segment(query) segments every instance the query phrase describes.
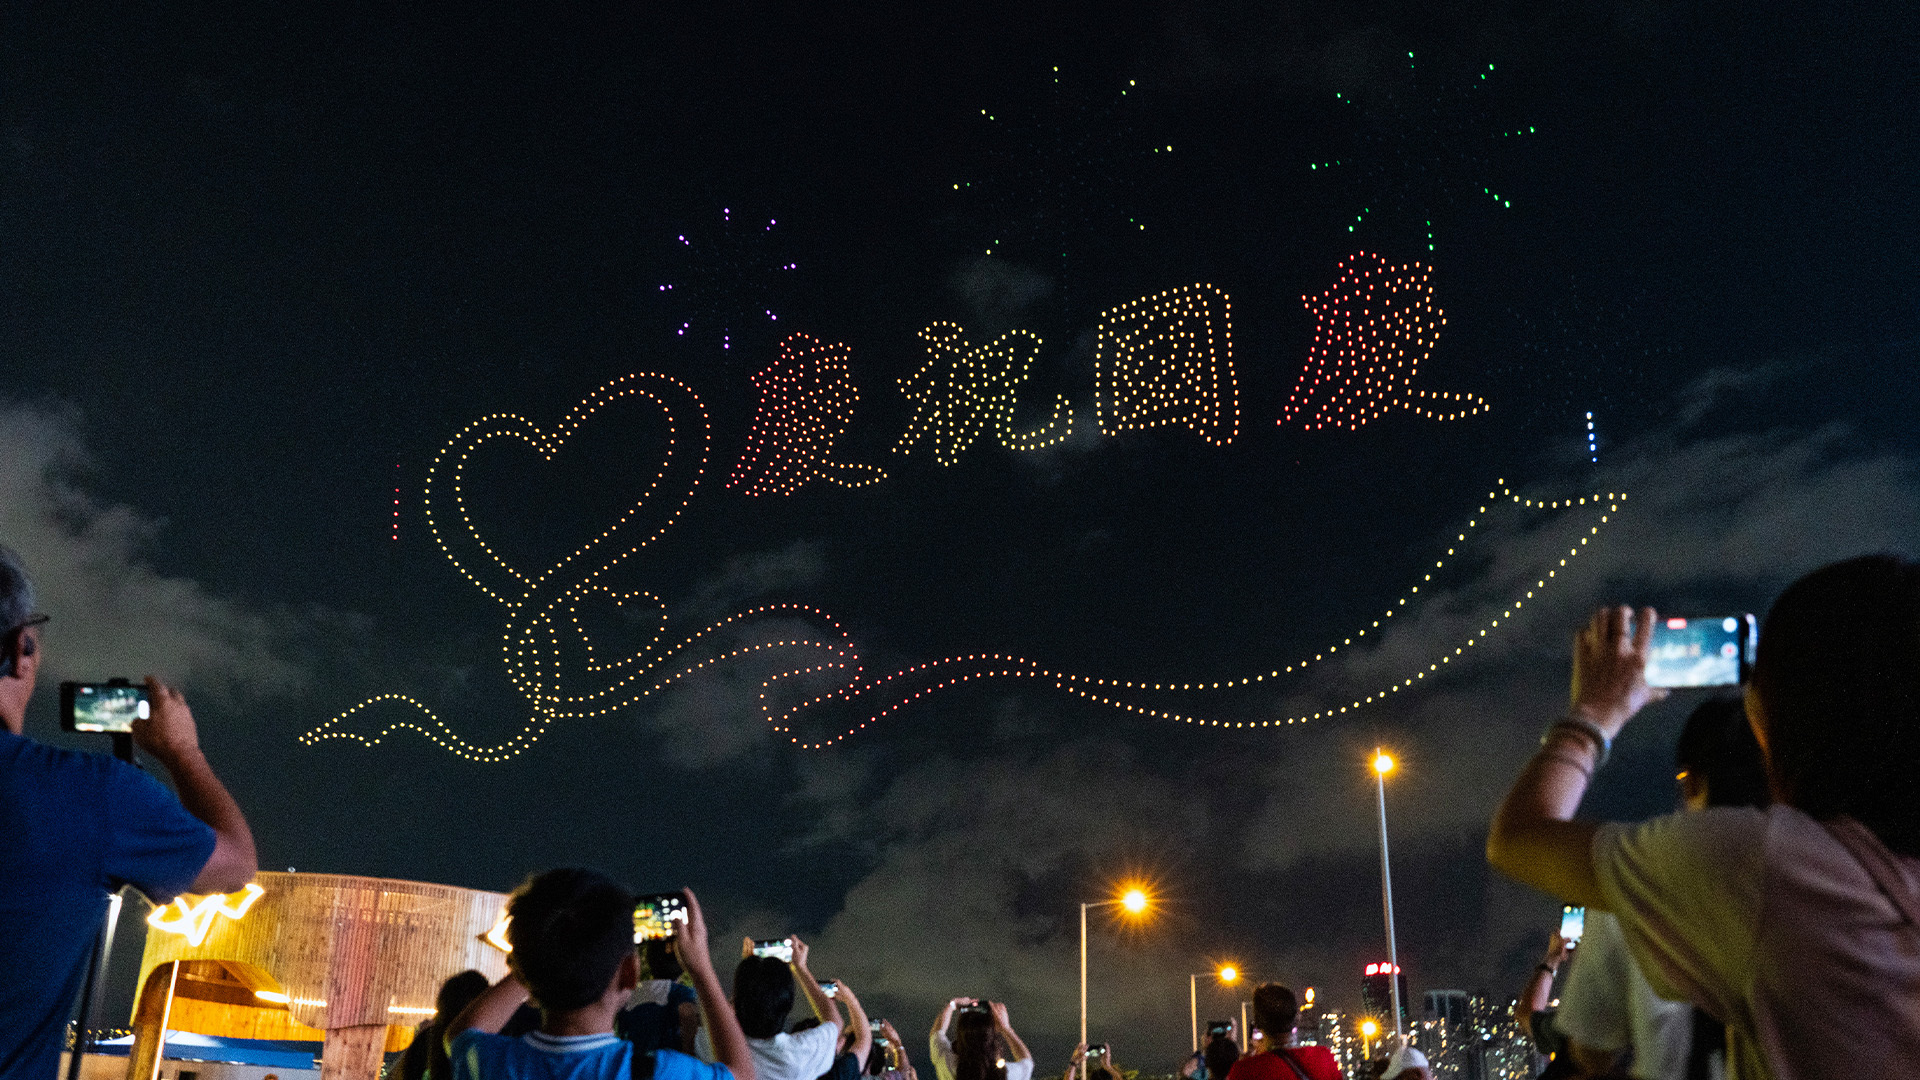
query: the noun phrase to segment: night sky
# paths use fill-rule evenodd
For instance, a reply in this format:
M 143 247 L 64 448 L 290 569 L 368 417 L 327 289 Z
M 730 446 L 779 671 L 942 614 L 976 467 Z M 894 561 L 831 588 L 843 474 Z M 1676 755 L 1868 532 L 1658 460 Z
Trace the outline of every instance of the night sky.
M 1518 990 L 1559 903 L 1493 878 L 1480 855 L 1487 814 L 1565 694 L 1567 640 L 1587 608 L 1620 598 L 1693 614 L 1763 611 L 1783 583 L 1825 561 L 1920 540 L 1920 458 L 1910 407 L 1920 348 L 1916 21 L 1910 5 L 1762 9 L 1631 0 L 1599 6 L 1303 3 L 829 7 L 430 4 L 11 6 L 0 54 L 0 540 L 24 554 L 54 618 L 30 733 L 60 743 L 52 682 L 158 672 L 185 685 L 210 757 L 250 816 L 265 867 L 409 878 L 500 890 L 549 865 L 595 864 L 645 892 L 692 884 L 706 903 L 724 969 L 738 936 L 808 935 L 821 977 L 844 977 L 916 1044 L 944 997 L 1003 998 L 1045 1067 L 1065 1060 L 1076 1029 L 1076 905 L 1137 874 L 1163 902 L 1143 928 L 1094 923 L 1092 1029 L 1127 1066 L 1169 1070 L 1187 1045 L 1186 977 L 1223 958 L 1357 1009 L 1361 966 L 1384 958 L 1368 752 L 1385 744 L 1405 761 L 1389 788 L 1401 957 L 1414 989 Z M 1485 400 L 1487 411 L 1442 423 L 1397 406 L 1358 428 L 1279 425 L 1316 341 L 1314 301 L 1371 256 L 1424 273 L 1446 322 L 1411 389 Z M 1230 427 L 1102 431 L 1099 326 L 1132 300 L 1203 283 L 1231 297 Z M 543 604 L 590 578 L 557 659 L 564 694 L 634 678 L 601 715 L 541 719 L 501 646 L 529 620 L 475 586 L 434 539 L 509 600 L 529 590 L 465 538 L 441 452 L 472 422 L 505 413 L 546 432 L 601 386 L 645 372 L 675 408 L 670 465 L 664 414 L 638 397 L 613 400 L 547 461 L 507 438 L 472 449 L 459 493 L 477 532 Z M 917 412 L 901 385 L 930 361 L 921 330 L 944 321 L 973 345 L 1038 339 L 1005 426 L 1040 429 L 1064 395 L 1074 434 L 1041 450 L 1008 449 L 989 424 L 949 465 L 903 440 Z M 830 452 L 842 478 L 754 496 L 727 484 L 755 432 L 755 378 L 796 332 L 835 347 L 849 412 Z M 1671 740 L 1694 697 L 1682 695 L 1634 722 L 1588 803 L 1596 814 L 1643 817 L 1671 806 Z M 523 741 L 510 760 L 480 764 L 401 728 L 378 744 L 300 738 L 371 697 L 413 697 L 471 746 Z M 423 714 L 389 699 L 329 728 L 369 736 Z M 863 693 L 801 709 L 782 732 L 762 716 L 846 685 L 856 653 Z M 631 511 L 614 541 L 542 575 Z M 120 1011 L 140 938 L 121 937 Z

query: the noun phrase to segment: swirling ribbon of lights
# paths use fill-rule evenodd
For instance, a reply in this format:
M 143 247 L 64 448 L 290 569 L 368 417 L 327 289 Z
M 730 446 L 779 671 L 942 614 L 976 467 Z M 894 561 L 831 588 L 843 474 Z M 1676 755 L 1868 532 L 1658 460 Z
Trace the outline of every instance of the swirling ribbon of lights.
M 457 733 L 421 702 L 405 695 L 386 693 L 362 702 L 300 737 L 305 745 L 341 738 L 374 747 L 395 730 L 413 730 L 460 757 L 483 762 L 502 762 L 532 747 L 554 720 L 597 717 L 631 706 L 706 669 L 756 653 L 811 653 L 811 662 L 791 661 L 761 684 L 760 707 L 767 724 L 797 746 L 812 749 L 831 747 L 943 689 L 979 680 L 1021 677 L 1049 682 L 1059 691 L 1129 714 L 1221 728 L 1264 728 L 1298 724 L 1344 715 L 1418 685 L 1467 653 L 1543 591 L 1619 511 L 1624 493 L 1595 494 L 1547 502 L 1522 498 L 1501 481 L 1455 540 L 1462 545 L 1497 501 L 1545 510 L 1586 509 L 1597 519 L 1548 573 L 1452 650 L 1428 665 L 1342 704 L 1299 715 L 1234 720 L 1212 719 L 1150 706 L 1147 695 L 1241 689 L 1302 672 L 1388 625 L 1422 589 L 1416 583 L 1371 622 L 1337 644 L 1270 670 L 1205 682 L 1151 682 L 1058 672 L 1026 658 L 995 653 L 944 657 L 868 679 L 850 634 L 827 612 L 799 603 L 766 604 L 731 615 L 668 648 L 659 648 L 668 621 L 664 603 L 650 592 L 618 590 L 605 581 L 610 573 L 662 537 L 682 516 L 705 471 L 711 436 L 706 410 L 690 387 L 666 375 L 642 374 L 620 378 L 592 392 L 551 433 L 514 414 L 492 414 L 464 428 L 436 457 L 425 487 L 429 525 L 448 557 L 466 577 L 508 611 L 501 655 L 510 679 L 532 710 L 521 730 L 498 744 L 478 746 Z M 549 461 L 597 410 L 629 396 L 651 401 L 664 417 L 668 436 L 660 467 L 637 501 L 612 525 L 542 574 L 523 573 L 487 544 L 471 517 L 463 493 L 464 467 L 477 448 L 494 438 L 520 438 Z M 600 660 L 577 613 L 582 602 L 601 596 L 624 608 L 651 603 L 660 623 L 651 643 L 624 659 Z M 801 617 L 824 625 L 826 634 L 751 642 L 660 673 L 661 664 L 726 631 L 769 616 Z M 839 701 L 868 714 L 826 737 L 808 739 L 795 729 L 805 713 Z M 393 721 L 369 736 L 343 726 L 358 712 L 389 701 L 418 708 L 428 722 Z M 836 688 L 784 707 L 771 692 L 788 680 L 825 673 L 836 679 Z M 562 646 L 570 641 L 587 658 L 579 667 L 595 681 L 576 690 L 562 660 Z M 459 527 L 443 530 L 442 507 L 451 501 Z M 1457 550 L 1455 546 L 1421 580 L 1426 585 Z

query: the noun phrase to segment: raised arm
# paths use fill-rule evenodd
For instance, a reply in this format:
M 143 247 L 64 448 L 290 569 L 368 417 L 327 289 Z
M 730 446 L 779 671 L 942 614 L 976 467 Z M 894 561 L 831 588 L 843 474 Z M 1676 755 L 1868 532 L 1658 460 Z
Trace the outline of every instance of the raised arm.
M 755 1066 L 746 1038 L 713 968 L 704 918 L 695 893 L 689 888 L 683 890 L 689 916 L 674 937 L 674 947 L 682 966 L 692 979 L 709 1040 L 716 1060 L 730 1070 L 736 1080 L 755 1080 Z
M 842 979 L 839 984 L 838 999 L 844 1003 L 848 1014 L 848 1032 L 851 1037 L 847 1045 L 849 1051 L 856 1055 L 861 1071 L 865 1070 L 872 1047 L 872 1033 L 869 1019 L 855 991 Z
M 466 1030 L 478 1030 L 490 1033 L 498 1033 L 529 998 L 528 989 L 511 970 L 509 974 L 483 992 L 447 1024 L 442 1034 L 444 1047 L 450 1052 L 454 1038 Z
M 792 949 L 791 971 L 810 1007 L 823 1024 L 834 1024 L 844 1029 L 842 1016 L 839 1009 L 820 987 L 809 966 L 809 946 L 796 935 L 790 937 Z
M 1626 633 L 1630 610 L 1622 606 L 1599 610 L 1574 639 L 1572 706 L 1567 718 L 1550 728 L 1541 749 L 1529 760 L 1493 817 L 1486 847 L 1488 862 L 1511 878 L 1572 903 L 1605 910 L 1590 855 L 1596 826 L 1573 818 L 1604 752 L 1634 714 L 1667 692 L 1646 686 L 1644 671 L 1656 613 L 1651 607 L 1639 610 L 1634 637 Z
M 1551 934 L 1548 948 L 1542 960 L 1535 968 L 1514 1007 L 1515 1020 L 1523 1031 L 1530 1031 L 1529 1022 L 1532 1013 L 1545 1009 L 1549 1004 L 1555 977 L 1558 970 L 1567 957 L 1570 948 L 1559 932 Z
M 252 880 L 257 870 L 257 854 L 250 828 L 239 807 L 210 766 L 198 744 L 197 729 L 189 707 L 179 692 L 151 675 L 145 679 L 151 705 L 149 718 L 134 720 L 132 732 L 135 742 L 166 769 L 184 808 L 214 831 L 217 845 L 191 886 L 193 892 L 205 894 L 233 892 Z
M 998 1033 L 1008 1048 L 1010 1061 L 1030 1060 L 1032 1056 L 1026 1045 L 1011 1027 L 1008 1017 L 1007 1006 L 1002 1002 L 990 1002 L 989 1006 Z

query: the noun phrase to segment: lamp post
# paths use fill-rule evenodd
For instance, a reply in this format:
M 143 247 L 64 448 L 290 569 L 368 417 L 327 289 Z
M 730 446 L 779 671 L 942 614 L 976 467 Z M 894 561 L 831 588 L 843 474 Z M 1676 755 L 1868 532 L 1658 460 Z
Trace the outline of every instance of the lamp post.
M 1080 903 L 1080 1043 L 1085 1046 L 1088 1037 L 1087 986 L 1087 911 L 1093 907 L 1117 906 L 1130 916 L 1142 916 L 1151 902 L 1144 888 L 1128 885 L 1119 897 L 1107 900 Z M 1087 1072 L 1086 1058 L 1082 1054 L 1078 1074 L 1079 1080 L 1085 1080 Z
M 1391 994 L 1392 1020 L 1394 1034 L 1402 1035 L 1400 988 L 1400 970 L 1398 965 L 1391 884 L 1386 813 L 1384 798 L 1384 777 L 1395 768 L 1395 760 L 1382 749 L 1376 748 L 1373 767 L 1376 774 L 1378 818 L 1382 872 L 1382 892 L 1384 917 L 1390 969 L 1388 977 Z
M 1200 1042 L 1198 1037 L 1197 1008 L 1197 974 L 1190 973 L 1190 1019 L 1192 1030 L 1193 1050 L 1197 1053 L 1200 1049 Z M 1232 965 L 1224 965 L 1211 974 L 1223 983 L 1231 985 L 1239 979 L 1241 973 Z
M 1363 1039 L 1363 1059 L 1371 1060 L 1371 1053 L 1370 1049 L 1371 1041 L 1379 1032 L 1379 1025 L 1371 1019 L 1367 1019 L 1360 1024 L 1359 1029 Z

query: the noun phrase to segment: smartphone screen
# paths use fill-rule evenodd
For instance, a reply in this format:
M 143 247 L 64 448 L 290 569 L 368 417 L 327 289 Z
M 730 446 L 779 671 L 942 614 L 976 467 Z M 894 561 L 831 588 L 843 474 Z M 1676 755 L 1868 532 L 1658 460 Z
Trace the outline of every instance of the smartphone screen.
M 634 943 L 673 938 L 676 932 L 675 923 L 684 924 L 688 917 L 684 899 L 680 894 L 657 894 L 638 898 L 633 913 Z
M 151 713 L 146 687 L 136 685 L 68 683 L 61 683 L 62 724 L 63 730 L 87 732 L 129 733 L 134 719 L 146 719 Z
M 792 963 L 792 949 L 791 938 L 756 940 L 752 952 L 755 957 L 773 957 L 783 962 Z
M 1559 934 L 1570 945 L 1577 944 L 1584 932 L 1584 907 L 1568 905 L 1563 907 L 1563 914 Z
M 831 999 L 837 997 L 839 986 L 838 982 L 833 980 L 821 981 L 818 984 L 822 994 Z
M 1086 1055 L 1089 1059 L 1098 1058 L 1105 1058 L 1108 1053 L 1108 1046 L 1105 1044 L 1092 1044 L 1087 1047 Z
M 1650 686 L 1672 688 L 1739 686 L 1751 664 L 1757 636 L 1757 621 L 1752 614 L 1732 616 L 1702 617 L 1662 617 L 1653 632 L 1645 676 Z

